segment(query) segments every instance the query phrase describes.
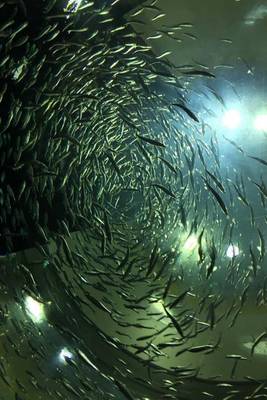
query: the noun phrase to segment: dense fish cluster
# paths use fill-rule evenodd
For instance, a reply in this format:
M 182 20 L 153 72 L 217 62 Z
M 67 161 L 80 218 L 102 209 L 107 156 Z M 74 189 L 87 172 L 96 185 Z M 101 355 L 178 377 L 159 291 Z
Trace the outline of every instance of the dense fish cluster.
M 143 11 L 150 11 L 153 23 L 164 17 L 157 0 L 138 8 L 127 20 L 117 16 L 120 0 L 114 0 L 101 5 L 85 0 L 78 5 L 64 1 L 0 0 L 0 210 L 1 318 L 0 399 L 143 399 L 262 399 L 267 397 L 264 380 L 241 373 L 243 366 L 256 365 L 255 354 L 267 338 L 267 327 L 263 324 L 260 332 L 251 331 L 251 339 L 241 352 L 222 353 L 237 324 L 246 324 L 245 313 L 247 304 L 253 302 L 259 311 L 266 305 L 267 291 L 265 241 L 267 184 L 264 176 L 267 160 L 224 135 L 218 138 L 218 132 L 206 123 L 200 112 L 189 105 L 195 80 L 202 79 L 213 102 L 224 106 L 224 100 L 212 86 L 217 74 L 197 65 L 175 65 L 168 59 L 169 51 L 155 55 L 149 43 L 165 35 L 174 42 L 176 32 L 192 27 L 189 23 L 181 23 L 152 33 L 144 43 L 133 29 L 132 23 L 143 24 L 139 19 Z M 259 166 L 257 176 L 229 166 L 220 151 L 220 139 L 224 141 L 244 163 L 252 162 Z M 216 359 L 229 362 L 228 377 L 220 375 L 218 364 L 211 370 L 199 360 L 204 356 L 211 364 Z M 29 319 L 29 309 L 36 316 L 40 308 L 44 311 L 43 321 L 38 315 L 40 324 Z M 58 354 L 63 343 L 69 349 Z M 34 246 L 35 252 L 21 251 Z M 227 248 L 233 254 L 226 258 Z

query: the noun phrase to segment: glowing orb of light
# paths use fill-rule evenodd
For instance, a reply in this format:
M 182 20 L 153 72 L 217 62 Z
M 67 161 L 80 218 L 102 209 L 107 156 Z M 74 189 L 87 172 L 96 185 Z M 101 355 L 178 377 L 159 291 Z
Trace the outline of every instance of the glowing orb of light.
M 254 125 L 255 129 L 259 131 L 263 131 L 267 132 L 267 114 L 261 114 L 263 115 L 258 115 L 255 120 Z
M 194 235 L 190 235 L 185 242 L 183 246 L 183 249 L 186 251 L 193 251 L 196 246 L 197 246 L 198 240 L 197 242 L 197 237 Z
M 239 255 L 240 251 L 238 247 L 235 245 L 229 245 L 229 246 L 226 252 L 226 256 L 230 258 L 232 258 Z
M 58 357 L 60 361 L 61 362 L 65 364 L 66 364 L 66 358 L 71 358 L 69 359 L 73 358 L 73 354 L 66 348 L 63 348 L 60 352 Z
M 226 111 L 223 117 L 223 123 L 225 126 L 226 127 L 230 129 L 233 129 L 237 128 L 240 124 L 241 118 L 240 113 L 238 110 L 232 109 L 227 111 Z
M 42 322 L 45 318 L 44 308 L 43 304 L 42 304 L 35 300 L 30 296 L 27 296 L 25 300 L 25 305 L 26 311 L 28 315 L 32 320 L 33 322 L 38 323 Z

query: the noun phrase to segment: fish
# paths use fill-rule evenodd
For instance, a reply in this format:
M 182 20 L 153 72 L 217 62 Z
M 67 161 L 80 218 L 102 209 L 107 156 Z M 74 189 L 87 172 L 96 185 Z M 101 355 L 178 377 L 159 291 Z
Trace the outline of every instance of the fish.
M 228 211 L 226 206 L 223 200 L 219 194 L 217 192 L 208 182 L 205 178 L 202 178 L 204 181 L 207 187 L 214 197 L 220 206 L 225 215 L 228 215 Z
M 200 147 L 198 143 L 197 144 L 198 154 L 201 161 L 204 167 L 205 169 L 206 167 L 206 165 L 204 157 Z
M 198 118 L 189 108 L 182 104 L 178 103 L 173 103 L 172 106 L 175 106 L 180 108 L 192 119 L 197 122 L 200 122 Z
M 130 273 L 134 265 L 134 263 L 137 261 L 134 259 L 132 260 L 127 264 L 129 264 L 126 270 L 125 271 L 124 276 L 123 274 L 123 279 L 125 279 Z
M 263 174 L 253 175 L 248 167 L 245 178 L 239 165 L 232 169 L 223 157 L 217 128 L 206 123 L 216 103 L 225 110 L 225 102 L 215 81 L 216 69 L 233 67 L 218 65 L 213 68 L 195 61 L 186 65 L 175 65 L 173 60 L 176 49 L 187 38 L 196 39 L 191 22 L 169 23 L 157 0 L 136 8 L 125 6 L 128 13 L 117 23 L 115 16 L 122 12 L 123 1 L 114 0 L 96 5 L 94 1 L 60 6 L 56 0 L 48 0 L 42 8 L 30 7 L 22 0 L 14 4 L 0 0 L 1 16 L 7 16 L 0 23 L 0 65 L 2 77 L 0 84 L 0 251 L 2 301 L 0 319 L 9 331 L 2 335 L 3 353 L 0 362 L 1 383 L 9 392 L 12 385 L 6 369 L 19 360 L 23 368 L 27 352 L 33 356 L 25 379 L 18 374 L 13 393 L 26 398 L 33 388 L 37 397 L 113 398 L 118 393 L 127 398 L 136 398 L 137 393 L 126 386 L 129 375 L 135 385 L 154 384 L 152 377 L 158 375 L 159 398 L 175 398 L 188 377 L 193 381 L 201 375 L 202 368 L 188 367 L 183 361 L 175 367 L 170 357 L 169 366 L 177 380 L 167 379 L 163 369 L 153 366 L 172 353 L 192 355 L 197 359 L 218 349 L 219 343 L 198 341 L 202 333 L 218 329 L 221 324 L 238 325 L 238 316 L 245 313 L 253 286 L 257 285 L 255 307 L 266 304 L 267 282 L 262 275 L 265 256 L 265 203 L 267 192 Z M 91 349 L 94 332 L 104 345 L 117 352 L 123 348 L 139 357 L 144 374 L 141 378 L 127 361 L 126 353 L 121 352 L 114 365 L 114 379 L 101 366 L 107 353 L 98 361 L 98 345 Z M 54 357 L 56 388 L 48 384 L 54 371 L 46 372 L 47 356 L 58 351 L 56 338 L 51 341 L 45 333 L 48 320 L 50 330 L 71 341 L 73 357 L 66 356 L 61 367 L 59 358 Z M 24 305 L 24 296 L 30 296 L 44 307 L 47 321 L 40 324 L 33 322 Z M 225 139 L 244 162 L 265 164 L 264 156 L 254 155 L 231 138 Z M 244 396 L 247 386 L 232 394 L 234 384 L 222 382 L 222 377 L 210 376 L 222 397 Z M 230 376 L 235 379 L 236 369 L 245 356 L 226 353 Z M 226 248 L 233 243 L 242 243 L 241 256 L 226 260 Z M 101 315 L 114 323 L 114 334 L 103 330 Z M 198 242 L 193 251 L 184 251 L 183 245 L 189 239 Z M 224 311 L 225 289 L 235 289 Z M 146 21 L 156 22 L 165 17 L 165 23 L 150 30 Z M 11 313 L 10 300 L 23 314 L 21 319 Z M 163 39 L 167 43 L 161 52 L 151 43 Z M 197 99 L 208 101 L 202 114 L 198 112 Z M 255 338 L 252 354 L 266 337 Z M 35 246 L 33 258 L 28 261 L 28 248 Z M 98 375 L 98 384 L 88 373 L 88 368 Z M 204 397 L 216 396 L 211 389 L 202 393 Z M 25 349 L 20 347 L 15 331 L 25 343 Z M 196 78 L 204 78 L 200 86 L 193 83 Z M 46 387 L 39 379 L 47 375 Z M 255 382 L 250 395 L 261 383 Z M 246 256 L 250 257 L 248 269 L 245 263 Z M 147 43 L 140 41 L 140 33 Z M 9 278 L 11 268 L 15 275 Z
M 151 274 L 154 268 L 158 258 L 158 243 L 156 243 L 152 251 L 150 256 L 149 263 L 147 271 L 146 276 L 147 277 Z
M 156 274 L 154 280 L 156 280 L 163 275 L 163 273 L 166 268 L 170 262 L 173 257 L 173 253 L 171 251 L 165 258 L 162 263 L 162 266 L 161 267 Z
M 222 184 L 218 179 L 216 176 L 206 169 L 205 170 L 205 171 L 208 175 L 213 181 L 219 189 L 220 191 L 224 193 L 225 191 L 225 190 Z
M 104 223 L 105 231 L 107 238 L 110 243 L 112 242 L 112 234 L 109 221 L 108 219 L 107 212 L 104 212 Z
M 171 51 L 167 51 L 158 56 L 156 56 L 156 59 L 160 60 L 165 57 L 170 55 L 173 53 Z
M 113 379 L 113 380 L 116 385 L 119 389 L 121 393 L 125 396 L 126 399 L 130 400 L 134 400 L 134 397 L 132 395 L 124 385 L 118 380 L 114 378 Z
M 234 361 L 233 366 L 231 370 L 230 378 L 233 379 L 234 379 L 235 374 L 239 360 L 243 358 L 235 358 Z
M 80 397 L 80 393 L 75 389 L 74 388 L 69 382 L 64 379 L 62 381 L 64 386 L 67 390 L 69 392 L 73 395 L 77 397 Z
M 221 39 L 221 41 L 228 44 L 232 44 L 234 42 L 230 39 Z
M 251 259 L 253 271 L 254 277 L 256 277 L 258 264 L 257 261 L 256 256 L 254 252 L 251 244 L 250 243 L 249 250 L 249 251 Z
M 261 158 L 253 156 L 248 155 L 248 157 L 252 159 L 257 161 L 263 165 L 267 166 L 267 161 Z
M 184 334 L 182 329 L 179 323 L 178 322 L 167 309 L 163 304 L 163 306 L 164 310 L 167 316 L 168 316 L 177 332 L 182 338 L 184 338 Z
M 164 292 L 162 298 L 164 301 L 167 296 L 170 288 L 170 287 L 174 281 L 173 278 L 173 277 L 171 274 L 170 276 L 165 287 Z
M 242 308 L 242 306 L 240 306 L 236 311 L 232 320 L 230 324 L 230 327 L 233 327 L 237 319 L 241 312 Z
M 205 70 L 193 70 L 189 71 L 183 72 L 184 75 L 196 76 L 194 75 L 201 76 L 215 78 L 216 78 L 216 76 L 210 72 Z
M 243 203 L 244 204 L 249 207 L 249 204 L 246 198 L 242 193 L 240 189 L 234 182 L 233 185 L 238 195 L 238 197 Z
M 210 320 L 210 329 L 213 330 L 215 323 L 216 318 L 215 317 L 215 307 L 214 303 L 210 303 L 209 305 L 208 312 L 208 320 Z
M 241 308 L 243 306 L 247 299 L 247 293 L 249 289 L 250 286 L 248 284 L 244 289 L 241 296 L 240 301 Z
M 198 264 L 200 264 L 204 261 L 205 257 L 205 255 L 203 249 L 202 241 L 204 233 L 204 228 L 203 228 L 199 236 L 198 237 L 198 258 L 199 256 Z
M 206 352 L 208 354 L 213 352 L 217 349 L 218 349 L 221 342 L 222 337 L 221 333 L 216 343 L 214 344 L 207 344 L 195 346 L 189 348 L 186 350 L 192 353 Z
M 266 339 L 267 339 L 267 332 L 265 331 L 263 332 L 256 338 L 251 347 L 251 350 L 250 355 L 253 356 L 255 350 L 258 344 L 262 341 Z
M 243 150 L 241 146 L 238 145 L 235 141 L 231 140 L 223 135 L 223 138 L 231 144 L 240 152 L 245 155 L 245 151 Z
M 151 185 L 159 189 L 169 196 L 175 199 L 176 199 L 176 197 L 174 193 L 170 190 L 164 186 L 160 184 L 155 183 Z
M 177 174 L 177 171 L 170 162 L 165 159 L 161 157 L 158 158 L 170 169 L 170 170 L 176 174 Z
M 191 33 L 183 32 L 182 34 L 187 37 L 192 38 L 190 39 L 197 40 L 198 39 L 197 36 Z
M 217 254 L 216 248 L 214 244 L 215 243 L 213 243 L 210 250 L 210 263 L 208 267 L 207 266 L 206 275 L 207 280 L 211 275 L 214 270 Z
M 256 182 L 251 180 L 251 182 L 255 184 L 258 189 L 259 189 L 261 194 L 266 198 L 267 198 L 267 189 L 265 184 L 263 180 L 262 180 L 261 184 L 259 184 Z
M 146 37 L 146 40 L 153 40 L 161 38 L 163 36 L 162 33 L 157 33 L 157 34 Z
M 94 369 L 94 370 L 99 371 L 98 367 L 92 362 L 90 360 L 86 355 L 84 352 L 79 349 L 77 351 L 78 356 L 81 358 L 82 362 L 83 361 L 88 365 Z
M 166 146 L 162 143 L 154 139 L 148 138 L 150 137 L 145 137 L 137 134 L 137 136 L 140 140 L 156 146 L 164 147 Z
M 264 259 L 265 255 L 265 242 L 264 237 L 262 232 L 258 227 L 257 230 L 259 235 L 260 243 L 260 256 L 259 260 L 262 261 Z
M 124 267 L 128 262 L 130 255 L 130 249 L 128 245 L 127 248 L 126 253 L 124 257 L 119 264 L 117 268 L 118 269 L 123 269 Z
M 167 15 L 165 13 L 161 13 L 157 15 L 150 20 L 154 22 L 163 17 Z
M 208 344 L 204 345 L 194 346 L 186 350 L 192 353 L 206 352 L 208 349 L 208 351 L 213 349 L 214 347 L 213 345 Z
M 188 293 L 190 289 L 186 290 L 179 295 L 173 302 L 167 305 L 168 308 L 170 309 L 174 307 L 178 304 L 183 301 L 183 300 L 186 296 Z

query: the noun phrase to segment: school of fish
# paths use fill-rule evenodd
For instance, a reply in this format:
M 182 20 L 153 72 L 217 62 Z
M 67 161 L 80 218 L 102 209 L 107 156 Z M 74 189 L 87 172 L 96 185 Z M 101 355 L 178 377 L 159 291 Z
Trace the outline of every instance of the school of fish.
M 267 161 L 226 136 L 218 138 L 217 130 L 206 124 L 199 111 L 190 107 L 191 86 L 195 79 L 203 79 L 214 102 L 223 103 L 223 98 L 211 88 L 217 72 L 194 65 L 174 65 L 170 60 L 168 51 L 155 56 L 150 43 L 162 37 L 182 43 L 175 35 L 180 32 L 197 40 L 188 30 L 192 24 L 178 21 L 176 26 L 164 26 L 142 41 L 130 23 L 142 24 L 142 12 L 151 12 L 152 23 L 164 17 L 158 0 L 153 0 L 137 8 L 126 20 L 115 12 L 123 0 L 114 0 L 99 6 L 94 1 L 84 0 L 78 7 L 59 0 L 0 0 L 0 263 L 1 267 L 0 350 L 0 400 L 53 399 L 200 399 L 263 399 L 267 397 L 265 381 L 248 375 L 234 381 L 240 364 L 250 363 L 262 343 L 267 340 L 267 328 L 264 324 L 244 354 L 229 354 L 229 380 L 217 374 L 201 377 L 200 358 L 219 354 L 223 348 L 225 330 L 236 327 L 250 301 L 260 310 L 267 303 L 266 240 Z M 257 179 L 227 165 L 220 152 L 221 139 L 245 162 L 255 163 L 259 171 Z M 29 320 L 24 297 L 31 297 L 46 309 L 47 321 L 39 325 Z M 64 367 L 59 367 L 54 357 L 59 345 L 59 337 L 73 350 L 71 355 L 64 355 Z M 226 258 L 226 248 L 239 244 L 240 254 Z M 36 257 L 26 251 L 35 247 Z

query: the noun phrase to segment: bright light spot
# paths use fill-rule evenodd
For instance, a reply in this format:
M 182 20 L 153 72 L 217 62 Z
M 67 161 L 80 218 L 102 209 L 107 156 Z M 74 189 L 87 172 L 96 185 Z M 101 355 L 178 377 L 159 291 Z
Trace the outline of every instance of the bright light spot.
M 264 115 L 258 115 L 255 120 L 254 126 L 256 130 L 261 131 L 267 131 L 267 114 L 262 114 Z
M 237 110 L 231 109 L 233 110 L 227 110 L 229 111 L 225 112 L 223 119 L 223 122 L 226 127 L 230 129 L 234 129 L 238 127 L 240 124 L 241 117 L 240 116 L 240 112 Z
M 234 245 L 229 245 L 229 246 L 226 252 L 226 256 L 230 258 L 232 258 L 238 255 L 239 255 L 240 252 L 238 247 Z
M 164 301 L 160 300 L 158 301 L 153 303 L 152 306 L 155 309 L 159 312 L 165 313 L 164 312 L 164 306 L 163 308 Z
M 33 321 L 33 322 L 38 323 L 42 322 L 45 318 L 44 308 L 43 304 L 40 303 L 33 299 L 32 297 L 28 296 L 27 296 L 25 300 L 25 305 L 26 311 L 29 316 Z
M 193 251 L 194 249 L 197 245 L 198 241 L 196 236 L 194 235 L 192 235 L 188 237 L 184 244 L 183 249 L 187 251 Z
M 151 304 L 152 312 L 155 313 L 153 312 L 158 313 L 164 315 L 166 315 L 165 312 L 163 305 L 164 305 L 164 303 L 163 299 Z M 169 324 L 169 322 L 168 318 L 162 318 L 161 320 L 160 318 L 160 323 L 165 325 Z M 154 316 L 157 318 L 158 320 L 158 316 Z
M 267 356 L 267 343 L 266 341 L 262 341 L 256 346 L 254 350 L 254 354 L 257 355 Z M 253 343 L 254 342 L 246 342 L 248 343 L 244 343 L 244 347 L 248 349 L 249 350 L 251 350 Z
M 73 354 L 66 348 L 64 348 L 60 351 L 59 355 L 59 359 L 62 363 L 66 364 L 66 358 L 73 358 Z

